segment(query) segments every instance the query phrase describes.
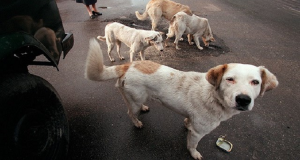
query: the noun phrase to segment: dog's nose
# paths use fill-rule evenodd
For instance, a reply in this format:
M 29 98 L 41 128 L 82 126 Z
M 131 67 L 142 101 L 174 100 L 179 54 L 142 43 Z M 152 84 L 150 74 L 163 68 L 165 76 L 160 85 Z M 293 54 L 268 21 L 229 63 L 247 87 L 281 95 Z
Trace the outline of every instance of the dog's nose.
M 237 95 L 235 99 L 237 104 L 238 104 L 237 107 L 238 110 L 244 111 L 248 109 L 248 106 L 251 102 L 251 98 L 247 95 L 243 94 L 238 94 L 240 95 Z
M 162 52 L 163 50 L 164 49 L 159 50 Z

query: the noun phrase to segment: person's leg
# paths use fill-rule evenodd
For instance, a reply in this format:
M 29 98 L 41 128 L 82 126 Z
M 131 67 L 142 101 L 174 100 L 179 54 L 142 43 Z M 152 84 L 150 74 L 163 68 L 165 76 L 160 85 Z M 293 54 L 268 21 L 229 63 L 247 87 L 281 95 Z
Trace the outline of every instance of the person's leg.
M 89 5 L 85 5 L 87 9 L 90 16 L 92 15 L 92 10 L 91 10 Z
M 88 11 L 90 18 L 93 19 L 95 18 L 95 15 L 94 15 L 92 10 L 91 9 L 89 5 L 85 5 Z
M 97 16 L 100 15 L 102 15 L 102 13 L 98 12 L 95 4 L 92 4 L 92 13 Z

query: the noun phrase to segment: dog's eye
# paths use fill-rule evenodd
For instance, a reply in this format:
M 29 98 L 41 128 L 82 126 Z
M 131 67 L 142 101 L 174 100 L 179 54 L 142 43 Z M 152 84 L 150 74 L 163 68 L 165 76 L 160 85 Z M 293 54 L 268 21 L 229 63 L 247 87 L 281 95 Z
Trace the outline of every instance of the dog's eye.
M 234 79 L 231 77 L 229 77 L 225 79 L 227 80 L 227 81 L 231 83 L 234 83 Z
M 251 83 L 253 85 L 258 85 L 259 83 L 259 81 L 257 80 L 252 80 Z

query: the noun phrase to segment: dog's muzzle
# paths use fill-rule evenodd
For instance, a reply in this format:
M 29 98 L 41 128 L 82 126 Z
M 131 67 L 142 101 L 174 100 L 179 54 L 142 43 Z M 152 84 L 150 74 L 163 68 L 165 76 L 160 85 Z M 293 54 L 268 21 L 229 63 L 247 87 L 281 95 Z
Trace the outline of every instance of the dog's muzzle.
M 248 110 L 248 107 L 251 102 L 251 98 L 247 95 L 243 94 L 240 94 L 236 96 L 235 100 L 237 104 L 236 108 L 238 109 L 236 110 L 244 111 Z

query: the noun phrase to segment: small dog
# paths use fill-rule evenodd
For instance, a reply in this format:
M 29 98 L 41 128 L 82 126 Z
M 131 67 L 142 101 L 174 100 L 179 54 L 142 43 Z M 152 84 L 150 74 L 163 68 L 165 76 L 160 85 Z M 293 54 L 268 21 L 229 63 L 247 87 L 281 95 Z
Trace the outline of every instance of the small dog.
M 145 12 L 141 15 L 140 14 L 138 11 L 135 12 L 136 16 L 139 20 L 146 20 L 149 14 L 149 16 L 152 22 L 152 30 L 156 30 L 157 25 L 161 18 L 161 17 L 165 17 L 166 19 L 170 21 L 171 19 L 177 12 L 182 11 L 190 15 L 192 15 L 192 11 L 191 10 L 188 6 L 184 5 L 168 0 L 150 0 L 146 6 L 146 8 Z
M 266 92 L 277 87 L 278 83 L 277 79 L 269 70 L 262 66 L 257 67 L 249 64 L 239 64 L 235 63 L 220 65 L 210 69 L 207 73 L 193 72 L 184 72 L 162 65 L 149 61 L 136 61 L 120 65 L 116 65 L 107 67 L 103 65 L 103 55 L 99 44 L 95 39 L 91 39 L 86 63 L 85 74 L 85 78 L 95 81 L 102 81 L 112 79 L 118 79 L 115 86 L 119 89 L 128 107 L 128 112 L 129 116 L 136 127 L 140 128 L 144 125 L 138 118 L 139 112 L 150 110 L 147 106 L 143 105 L 149 97 L 157 99 L 170 109 L 186 117 L 184 121 L 187 129 L 189 130 L 187 138 L 187 147 L 192 157 L 196 159 L 202 159 L 201 154 L 196 150 L 198 143 L 202 137 L 209 133 L 219 125 L 221 121 L 224 121 L 243 111 L 249 111 L 253 109 L 255 99 Z
M 108 55 L 110 59 L 111 63 L 112 62 L 116 61 L 111 56 L 111 52 L 114 47 L 115 43 L 117 46 L 117 52 L 120 59 L 120 60 L 124 60 L 124 57 L 121 56 L 120 53 L 121 42 L 125 43 L 129 48 L 130 46 L 130 62 L 134 61 L 133 60 L 133 55 L 136 53 L 140 53 L 141 59 L 141 60 L 145 60 L 144 50 L 148 47 L 151 46 L 155 46 L 156 50 L 163 51 L 163 43 L 162 33 L 158 32 L 131 28 L 119 23 L 115 22 L 106 25 L 105 30 L 105 36 L 98 36 L 97 39 L 104 41 L 106 41 L 108 48 Z
M 203 49 L 200 45 L 199 38 L 201 37 L 206 47 L 210 46 L 209 45 L 209 42 L 215 41 L 209 24 L 207 19 L 206 18 L 202 18 L 193 14 L 194 15 L 190 16 L 184 12 L 178 12 L 178 13 L 174 15 L 170 23 L 169 28 L 167 35 L 166 42 L 165 40 L 165 45 L 166 47 L 169 40 L 169 39 L 175 35 L 176 37 L 174 43 L 177 50 L 181 50 L 178 46 L 178 41 L 182 39 L 182 36 L 184 33 L 187 34 L 189 44 L 192 45 L 194 44 L 191 41 L 193 37 L 195 43 L 198 48 L 198 49 L 203 50 Z
M 61 43 L 60 45 L 61 39 L 59 38 L 57 38 L 55 33 L 52 29 L 45 27 L 40 27 L 42 28 L 38 29 L 34 35 L 34 37 L 40 41 L 50 52 L 56 61 L 57 62 L 59 62 L 60 52 L 62 50 Z

